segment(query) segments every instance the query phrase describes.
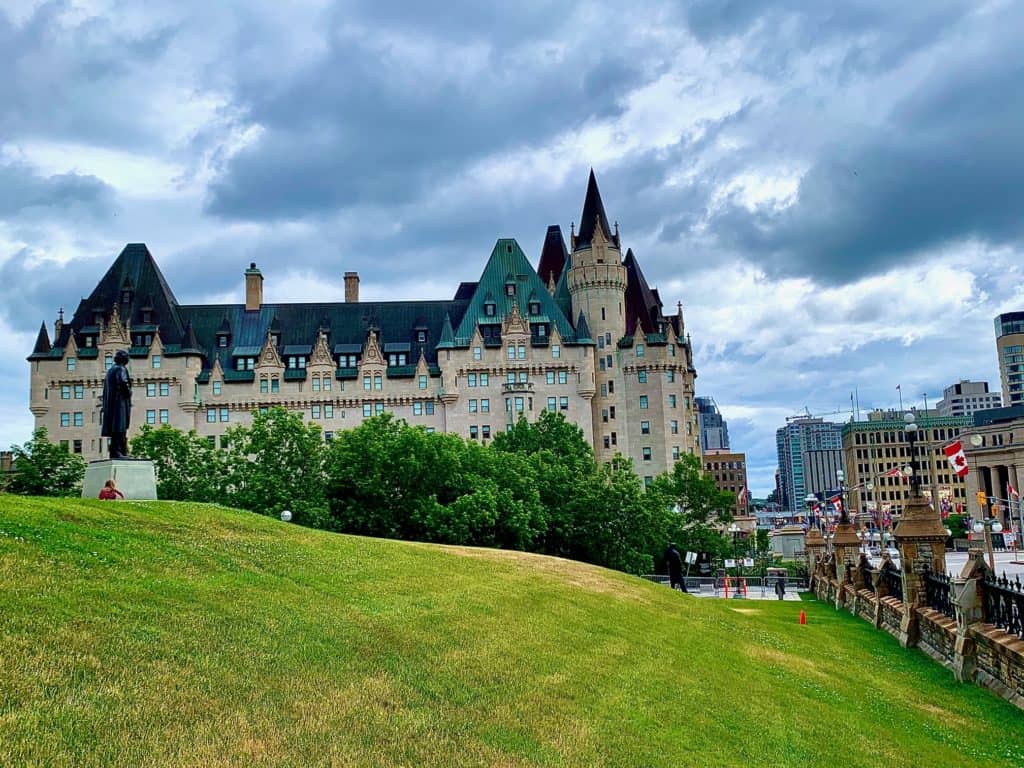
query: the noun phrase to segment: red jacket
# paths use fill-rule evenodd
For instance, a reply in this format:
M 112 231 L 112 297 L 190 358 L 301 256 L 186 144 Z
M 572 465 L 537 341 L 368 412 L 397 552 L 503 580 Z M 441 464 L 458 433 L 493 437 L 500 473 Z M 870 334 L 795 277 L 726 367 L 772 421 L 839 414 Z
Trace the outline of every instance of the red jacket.
M 98 498 L 102 500 L 109 500 L 124 499 L 123 493 L 118 490 L 106 486 L 101 489 L 99 493 Z

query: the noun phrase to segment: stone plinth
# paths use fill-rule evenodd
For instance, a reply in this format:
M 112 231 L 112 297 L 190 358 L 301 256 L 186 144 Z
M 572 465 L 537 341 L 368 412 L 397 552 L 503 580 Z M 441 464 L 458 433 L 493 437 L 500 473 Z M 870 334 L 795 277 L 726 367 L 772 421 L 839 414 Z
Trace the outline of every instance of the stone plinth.
M 97 498 L 106 481 L 112 479 L 126 500 L 157 500 L 154 464 L 147 460 L 102 460 L 90 462 L 87 466 L 82 488 L 82 498 Z
M 833 538 L 833 550 L 836 556 L 837 576 L 844 581 L 852 581 L 852 576 L 848 580 L 847 573 L 857 564 L 861 543 L 856 534 L 856 530 L 853 524 L 847 522 L 837 524 Z
M 945 544 L 948 534 L 938 511 L 932 508 L 923 496 L 915 495 L 908 500 L 901 519 L 893 532 L 900 551 L 903 588 L 904 618 L 901 628 L 900 643 L 907 647 L 916 645 L 918 638 L 918 625 L 916 609 L 922 605 L 925 592 L 924 577 L 927 572 L 945 573 Z
M 808 569 L 809 573 L 813 574 L 818 563 L 821 559 L 825 549 L 825 541 L 820 531 L 816 527 L 811 527 L 805 535 L 805 553 L 808 560 Z

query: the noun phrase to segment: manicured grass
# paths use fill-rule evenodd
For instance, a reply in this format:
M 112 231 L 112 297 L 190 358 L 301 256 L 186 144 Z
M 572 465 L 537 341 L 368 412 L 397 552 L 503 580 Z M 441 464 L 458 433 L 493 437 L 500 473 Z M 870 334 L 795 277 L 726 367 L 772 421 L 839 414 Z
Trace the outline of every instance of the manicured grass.
M 1024 759 L 1024 714 L 980 688 L 956 684 L 949 672 L 856 619 L 816 603 L 702 601 L 620 574 L 561 560 L 503 552 L 450 548 L 324 534 L 238 511 L 186 504 L 0 498 L 0 765 L 72 766 L 373 765 L 754 766 L 1019 766 Z M 808 611 L 808 626 L 796 624 L 799 610 Z

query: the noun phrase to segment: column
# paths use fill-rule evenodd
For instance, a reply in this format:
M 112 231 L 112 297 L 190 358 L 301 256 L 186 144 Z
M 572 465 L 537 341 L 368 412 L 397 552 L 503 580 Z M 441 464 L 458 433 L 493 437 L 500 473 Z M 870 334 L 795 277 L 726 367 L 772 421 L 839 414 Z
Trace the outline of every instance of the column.
M 900 552 L 903 593 L 903 613 L 900 630 L 900 643 L 905 647 L 916 646 L 919 631 L 916 608 L 923 603 L 925 593 L 924 576 L 927 571 L 945 573 L 945 552 L 946 530 L 939 510 L 931 508 L 923 496 L 914 496 L 906 503 L 903 515 L 894 532 Z

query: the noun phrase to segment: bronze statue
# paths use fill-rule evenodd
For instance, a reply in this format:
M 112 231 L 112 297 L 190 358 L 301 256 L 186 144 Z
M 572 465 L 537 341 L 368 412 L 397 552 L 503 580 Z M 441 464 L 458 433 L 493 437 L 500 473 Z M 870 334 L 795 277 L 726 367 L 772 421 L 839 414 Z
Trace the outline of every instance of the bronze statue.
M 129 361 L 128 353 L 119 349 L 114 356 L 114 363 L 106 374 L 103 385 L 101 418 L 102 422 L 101 435 L 109 438 L 109 459 L 120 459 L 127 458 L 127 440 L 126 435 L 130 425 L 132 386 L 131 381 L 126 365 Z

